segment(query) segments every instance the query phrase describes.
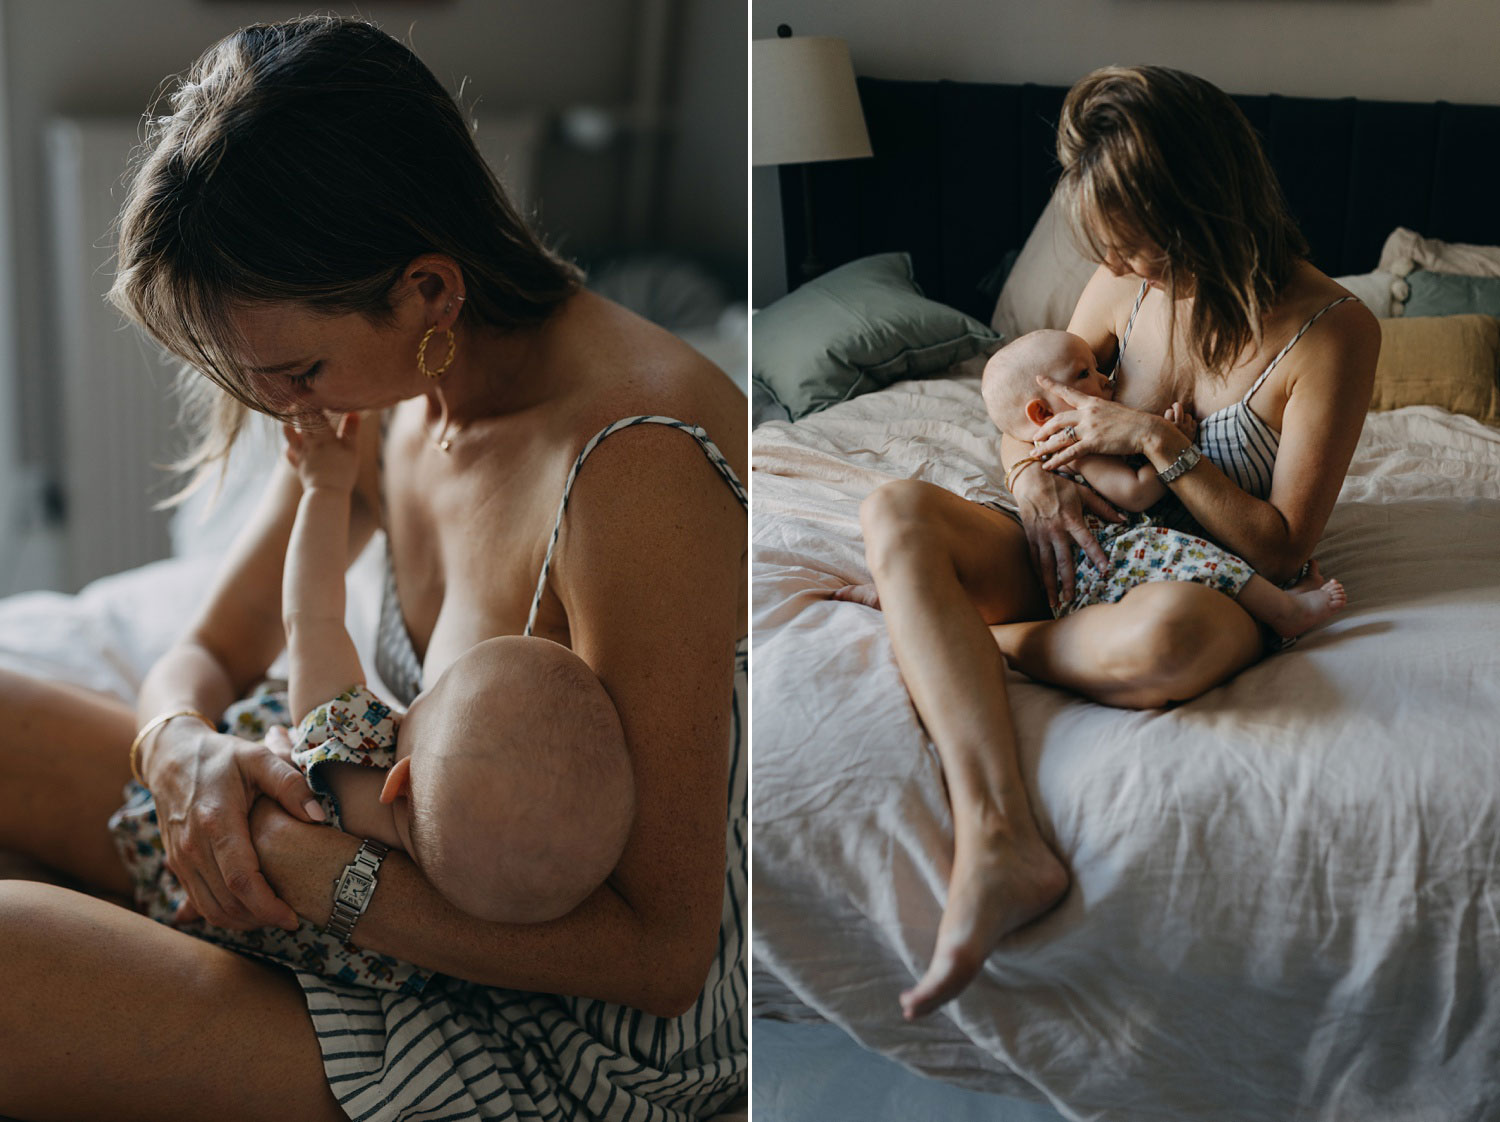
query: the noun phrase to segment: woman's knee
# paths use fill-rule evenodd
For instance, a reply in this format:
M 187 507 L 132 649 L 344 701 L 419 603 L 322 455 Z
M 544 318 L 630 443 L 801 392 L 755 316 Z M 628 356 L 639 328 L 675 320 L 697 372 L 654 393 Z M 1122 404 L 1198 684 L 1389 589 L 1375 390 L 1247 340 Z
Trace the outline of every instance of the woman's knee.
M 939 489 L 931 484 L 916 480 L 894 480 L 878 487 L 863 500 L 860 507 L 860 519 L 865 541 L 867 559 L 873 572 L 877 572 L 893 558 L 935 541 L 933 531 L 938 513 Z
M 1129 708 L 1155 708 L 1196 697 L 1232 676 L 1253 661 L 1259 650 L 1259 635 L 1253 620 L 1228 597 L 1201 585 L 1163 583 L 1146 584 L 1132 591 L 1121 604 L 1132 609 L 1113 630 L 1113 640 L 1101 656 L 1119 694 L 1114 703 Z

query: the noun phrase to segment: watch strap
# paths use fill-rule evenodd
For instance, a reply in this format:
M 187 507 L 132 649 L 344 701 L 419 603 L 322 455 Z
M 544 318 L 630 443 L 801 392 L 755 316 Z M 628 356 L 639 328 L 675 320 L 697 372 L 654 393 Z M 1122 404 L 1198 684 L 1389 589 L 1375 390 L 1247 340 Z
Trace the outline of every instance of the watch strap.
M 389 852 L 389 847 L 377 841 L 365 839 L 353 859 L 334 883 L 334 900 L 329 920 L 323 931 L 346 943 L 350 941 L 354 926 L 367 909 L 378 881 L 378 873 L 384 859 Z
M 1157 476 L 1160 482 L 1167 486 L 1197 465 L 1202 457 L 1201 452 L 1197 446 L 1189 444 L 1164 471 L 1159 472 Z

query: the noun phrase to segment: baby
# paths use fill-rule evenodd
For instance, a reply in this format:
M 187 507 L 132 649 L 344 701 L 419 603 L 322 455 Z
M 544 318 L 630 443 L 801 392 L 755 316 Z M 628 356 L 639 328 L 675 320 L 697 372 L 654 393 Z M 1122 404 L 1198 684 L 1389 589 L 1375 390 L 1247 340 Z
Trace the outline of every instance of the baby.
M 336 430 L 287 431 L 288 453 L 304 485 L 284 565 L 283 610 L 289 660 L 289 692 L 264 689 L 225 712 L 229 732 L 259 740 L 270 726 L 295 721 L 292 759 L 306 774 L 332 825 L 407 853 L 441 895 L 471 915 L 498 922 L 537 923 L 565 915 L 599 887 L 617 864 L 633 819 L 633 779 L 622 728 L 610 698 L 587 664 L 563 646 L 543 639 L 514 636 L 489 639 L 462 654 L 399 717 L 366 687 L 356 651 L 344 625 L 344 573 L 359 417 L 349 414 Z M 240 934 L 195 921 L 180 925 L 205 938 L 305 969 L 377 988 L 420 989 L 428 976 L 413 966 L 344 943 L 304 922 L 294 934 L 272 928 Z M 150 916 L 169 923 L 186 896 L 165 864 L 150 794 L 133 784 L 132 801 L 110 820 L 123 855 L 137 880 L 137 900 Z
M 1182 580 L 1205 584 L 1237 599 L 1246 612 L 1288 641 L 1322 622 L 1346 605 L 1345 589 L 1335 580 L 1323 581 L 1314 563 L 1299 582 L 1284 590 L 1254 572 L 1247 562 L 1205 539 L 1140 520 L 1113 525 L 1088 516 L 1088 525 L 1110 557 L 1110 571 L 1100 574 L 1086 554 L 1079 551 L 1074 599 L 1054 610 L 1059 617 L 1091 604 L 1116 602 L 1138 584 L 1162 580 Z M 1053 415 L 1071 406 L 1037 384 L 1038 375 L 1087 395 L 1111 399 L 1114 387 L 1096 367 L 1094 354 L 1085 340 L 1062 330 L 1039 330 L 1022 336 L 993 354 L 986 367 L 983 392 L 989 416 L 999 429 L 1017 439 L 1030 442 Z M 1069 465 L 1086 484 L 1123 511 L 1143 512 L 1170 493 L 1150 464 L 1134 468 L 1121 456 L 1089 455 Z M 1166 414 L 1191 440 L 1197 423 L 1176 404 Z

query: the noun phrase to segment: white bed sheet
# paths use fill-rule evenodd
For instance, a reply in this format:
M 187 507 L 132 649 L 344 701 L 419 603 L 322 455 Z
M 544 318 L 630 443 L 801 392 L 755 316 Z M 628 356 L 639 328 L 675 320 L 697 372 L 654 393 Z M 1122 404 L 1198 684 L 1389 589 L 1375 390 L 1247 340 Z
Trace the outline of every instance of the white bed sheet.
M 210 589 L 223 559 L 221 553 L 202 552 L 150 564 L 92 582 L 76 596 L 53 592 L 33 592 L 0 599 L 0 666 L 45 678 L 73 683 L 133 702 L 144 675 L 157 658 L 185 631 Z M 388 696 L 373 667 L 373 644 L 385 571 L 384 536 L 378 533 L 348 571 L 345 618 L 372 689 Z M 274 677 L 282 672 L 284 659 L 269 669 Z
M 839 583 L 867 579 L 857 518 L 859 499 L 887 478 L 923 477 L 973 499 L 1004 497 L 998 450 L 972 379 L 903 383 L 795 424 L 764 424 L 754 433 L 753 920 L 758 1012 L 826 1017 L 868 1046 L 920 1071 L 974 1089 L 1034 1095 L 1073 1119 L 1472 1119 L 1500 1117 L 1500 485 L 1500 432 L 1432 408 L 1371 415 L 1317 557 L 1349 589 L 1349 609 L 1300 643 L 1193 702 L 1165 712 L 1116 711 L 1010 675 L 1024 773 L 1043 829 L 1073 870 L 1073 888 L 1053 914 L 1001 943 L 979 980 L 946 1009 L 914 1026 L 901 1021 L 896 996 L 927 962 L 944 897 L 952 835 L 937 762 L 901 684 L 879 612 L 825 598 Z

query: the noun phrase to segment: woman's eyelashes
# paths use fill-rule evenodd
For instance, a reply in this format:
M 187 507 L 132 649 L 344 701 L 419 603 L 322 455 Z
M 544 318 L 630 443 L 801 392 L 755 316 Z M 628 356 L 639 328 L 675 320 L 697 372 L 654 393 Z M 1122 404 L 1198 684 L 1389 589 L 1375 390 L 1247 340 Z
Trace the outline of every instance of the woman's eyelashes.
M 318 374 L 322 365 L 321 360 L 313 364 L 308 370 L 301 374 L 286 376 L 294 392 L 305 392 L 310 386 L 313 380 Z

